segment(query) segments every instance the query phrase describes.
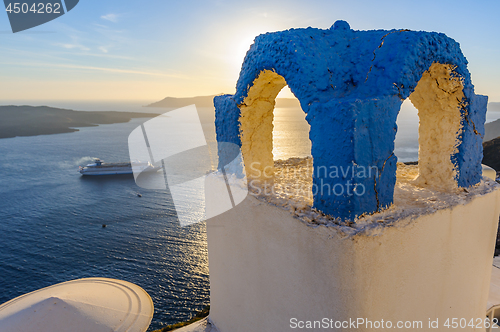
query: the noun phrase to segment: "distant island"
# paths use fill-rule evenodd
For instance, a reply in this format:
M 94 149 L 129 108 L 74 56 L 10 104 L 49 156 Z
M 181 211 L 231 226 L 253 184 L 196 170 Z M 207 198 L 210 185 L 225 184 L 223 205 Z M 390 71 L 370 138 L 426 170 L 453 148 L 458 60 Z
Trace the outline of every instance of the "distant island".
M 213 98 L 217 95 L 212 95 L 210 96 L 202 96 L 185 98 L 167 97 L 157 102 L 148 105 L 145 107 L 173 108 L 178 108 L 188 106 L 194 104 L 198 107 L 213 107 Z
M 56 108 L 45 106 L 11 106 L 0 106 L 0 138 L 10 138 L 20 136 L 33 136 L 73 132 L 78 131 L 77 127 L 85 127 L 96 126 L 100 124 L 124 123 L 129 121 L 133 118 L 139 118 L 154 117 L 159 114 L 106 111 L 100 112 L 73 111 L 73 110 Z
M 77 127 L 85 127 L 96 126 L 103 124 L 124 123 L 129 121 L 133 118 L 149 118 L 158 116 L 158 113 L 142 113 L 107 111 L 78 111 L 45 106 L 24 106 L 7 105 L 5 106 L 0 106 L 0 138 L 11 138 L 21 136 L 31 136 L 67 133 L 78 131 Z M 214 115 L 213 99 L 216 95 L 185 98 L 166 97 L 162 100 L 146 106 L 147 107 L 167 108 L 174 109 L 195 104 L 199 109 L 202 121 L 213 121 Z M 300 107 L 298 100 L 291 98 L 278 98 L 276 101 L 276 107 Z
M 487 141 L 483 143 L 483 158 L 482 163 L 492 168 L 496 171 L 500 171 L 500 136 L 491 140 Z
M 178 108 L 188 106 L 194 104 L 198 107 L 208 107 L 213 108 L 213 98 L 218 95 L 212 95 L 208 96 L 201 96 L 186 98 L 167 97 L 160 101 L 147 105 L 146 107 L 173 108 Z M 300 108 L 300 102 L 295 98 L 277 98 L 275 107 L 280 108 L 290 108 L 295 107 Z
M 483 158 L 482 163 L 491 167 L 497 171 L 500 171 L 500 119 L 485 124 L 485 134 L 483 138 Z M 496 102 L 492 102 L 488 104 L 488 111 L 493 112 L 500 112 L 500 103 Z

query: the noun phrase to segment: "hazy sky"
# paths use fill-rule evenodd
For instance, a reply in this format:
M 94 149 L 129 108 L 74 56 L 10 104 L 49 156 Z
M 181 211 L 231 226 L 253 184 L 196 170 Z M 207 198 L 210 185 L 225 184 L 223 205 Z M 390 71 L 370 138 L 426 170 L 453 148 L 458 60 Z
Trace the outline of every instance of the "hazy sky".
M 0 13 L 0 100 L 51 100 L 64 99 L 87 100 L 124 100 L 135 99 L 156 101 L 167 96 L 183 97 L 233 92 L 244 55 L 255 36 L 261 33 L 299 27 L 329 28 L 337 19 L 346 20 L 355 30 L 405 28 L 419 30 L 443 32 L 460 43 L 463 52 L 469 61 L 469 67 L 477 93 L 490 96 L 490 101 L 500 102 L 500 1 L 404 1 L 351 0 L 297 1 L 239 1 L 207 0 L 203 1 L 135 0 L 80 0 L 79 4 L 69 13 L 51 22 L 24 32 L 12 34 L 6 12 Z

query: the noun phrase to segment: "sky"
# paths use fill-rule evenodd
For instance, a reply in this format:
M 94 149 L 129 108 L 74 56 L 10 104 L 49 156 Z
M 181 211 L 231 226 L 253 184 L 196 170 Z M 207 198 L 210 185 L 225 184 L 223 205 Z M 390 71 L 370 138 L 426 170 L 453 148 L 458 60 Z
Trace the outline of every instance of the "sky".
M 81 0 L 71 12 L 45 24 L 19 33 L 12 33 L 6 12 L 0 13 L 0 101 L 13 100 L 146 100 L 155 101 L 168 97 L 187 97 L 225 93 L 234 93 L 242 61 L 255 36 L 266 32 L 297 28 L 313 27 L 327 29 L 337 20 L 346 20 L 354 30 L 405 28 L 415 30 L 443 32 L 460 43 L 462 51 L 468 60 L 476 93 L 488 95 L 491 102 L 500 102 L 500 1 L 408 1 L 338 0 L 279 1 L 169 0 Z M 279 96 L 290 97 L 290 92 L 285 91 Z

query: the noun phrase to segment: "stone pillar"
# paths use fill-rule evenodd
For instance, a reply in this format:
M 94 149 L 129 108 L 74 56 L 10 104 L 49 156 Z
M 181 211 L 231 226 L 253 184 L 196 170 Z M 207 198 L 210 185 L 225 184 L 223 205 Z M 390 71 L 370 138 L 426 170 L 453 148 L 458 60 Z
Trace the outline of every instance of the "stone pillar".
M 335 100 L 325 103 L 314 103 L 310 108 L 306 118 L 311 126 L 310 138 L 312 143 L 312 154 L 314 162 L 313 182 L 314 207 L 328 214 L 346 219 L 352 219 L 364 213 L 372 213 L 389 206 L 393 201 L 393 189 L 396 177 L 396 158 L 393 153 L 396 130 L 396 120 L 402 101 L 396 96 L 386 96 L 381 98 L 349 100 Z

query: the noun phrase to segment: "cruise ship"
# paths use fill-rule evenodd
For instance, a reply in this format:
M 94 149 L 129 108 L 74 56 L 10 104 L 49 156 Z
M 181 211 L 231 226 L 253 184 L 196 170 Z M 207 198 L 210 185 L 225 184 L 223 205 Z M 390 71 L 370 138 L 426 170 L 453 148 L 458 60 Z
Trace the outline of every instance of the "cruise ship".
M 162 167 L 157 167 L 148 162 L 116 163 L 105 163 L 99 159 L 95 159 L 93 164 L 89 164 L 83 167 L 80 166 L 79 171 L 82 175 L 88 176 L 101 175 L 110 175 L 129 174 L 147 172 L 151 172 L 159 170 Z

